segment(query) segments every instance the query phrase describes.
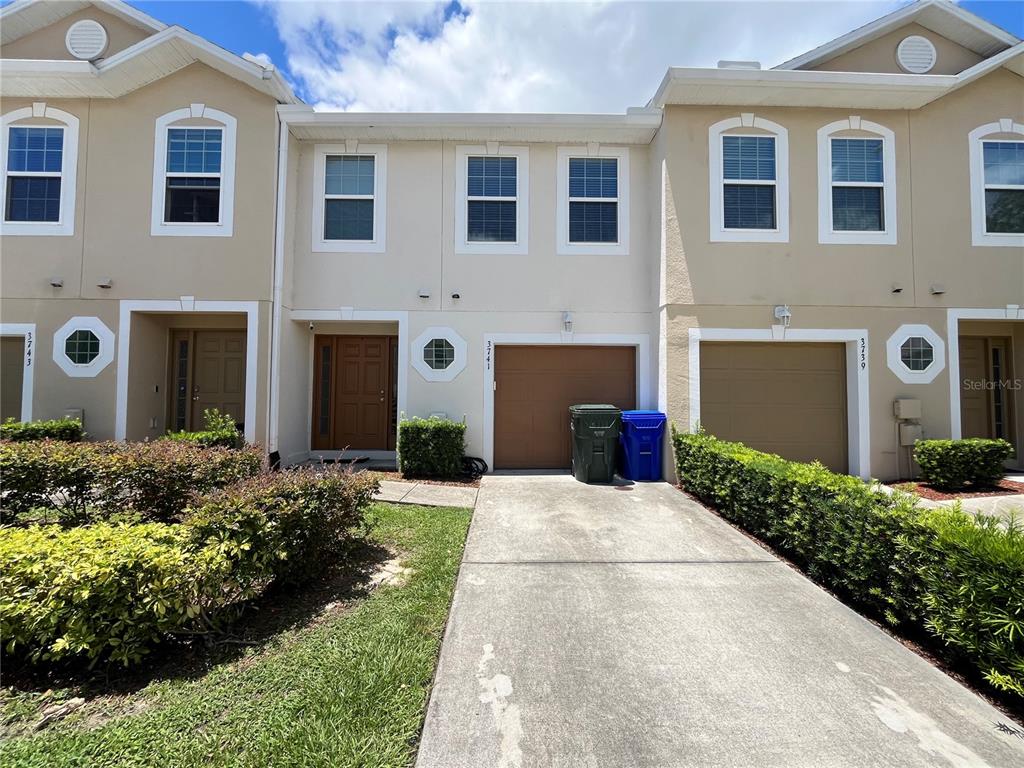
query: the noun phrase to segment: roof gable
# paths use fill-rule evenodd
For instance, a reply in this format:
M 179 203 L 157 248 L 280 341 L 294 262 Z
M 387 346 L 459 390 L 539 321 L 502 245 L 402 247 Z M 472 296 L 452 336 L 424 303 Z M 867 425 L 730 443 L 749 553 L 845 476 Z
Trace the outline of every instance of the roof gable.
M 93 8 L 139 30 L 144 34 L 152 34 L 162 31 L 167 25 L 140 11 L 122 0 L 16 0 L 0 10 L 0 44 L 6 45 L 61 21 L 67 17 Z
M 155 32 L 128 21 L 117 15 L 109 13 L 99 7 L 86 3 L 84 7 L 53 22 L 24 34 L 16 39 L 0 43 L 0 56 L 6 59 L 62 60 L 76 60 L 66 46 L 66 34 L 71 26 L 82 20 L 94 20 L 102 26 L 107 34 L 108 44 L 101 58 L 108 58 L 144 40 Z M 2 30 L 7 31 L 7 23 L 5 19 Z
M 922 37 L 931 43 L 936 53 L 936 60 L 929 74 L 955 75 L 985 60 L 983 56 L 916 23 L 909 23 L 875 39 L 826 60 L 808 69 L 819 71 L 866 72 L 901 74 L 906 71 L 899 64 L 897 53 L 900 43 L 909 36 Z
M 822 68 L 827 62 L 896 31 L 909 24 L 915 24 L 985 59 L 1001 52 L 1021 42 L 1017 37 L 946 0 L 919 0 L 797 57 L 778 65 L 775 69 L 786 70 L 801 70 Z

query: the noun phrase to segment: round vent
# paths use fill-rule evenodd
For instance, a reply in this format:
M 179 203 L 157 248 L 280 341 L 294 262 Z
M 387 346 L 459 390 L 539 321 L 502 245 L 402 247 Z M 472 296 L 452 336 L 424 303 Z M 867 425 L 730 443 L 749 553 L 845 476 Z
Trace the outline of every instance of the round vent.
M 108 37 L 104 27 L 96 21 L 87 19 L 76 22 L 69 27 L 66 37 L 66 48 L 77 60 L 93 60 L 99 57 L 107 47 Z
M 900 65 L 906 72 L 918 74 L 928 73 L 936 64 L 936 50 L 932 42 L 923 36 L 913 35 L 905 38 L 899 43 L 897 50 L 897 58 Z

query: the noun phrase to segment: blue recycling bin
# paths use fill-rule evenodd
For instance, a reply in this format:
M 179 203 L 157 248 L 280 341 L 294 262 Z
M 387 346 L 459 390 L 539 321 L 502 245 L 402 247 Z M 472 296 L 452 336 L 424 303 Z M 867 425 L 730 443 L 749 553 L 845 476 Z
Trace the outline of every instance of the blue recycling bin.
M 662 449 L 667 418 L 664 413 L 648 410 L 622 411 L 622 425 L 619 437 L 619 454 L 620 476 L 635 481 L 653 481 L 660 480 L 662 476 Z

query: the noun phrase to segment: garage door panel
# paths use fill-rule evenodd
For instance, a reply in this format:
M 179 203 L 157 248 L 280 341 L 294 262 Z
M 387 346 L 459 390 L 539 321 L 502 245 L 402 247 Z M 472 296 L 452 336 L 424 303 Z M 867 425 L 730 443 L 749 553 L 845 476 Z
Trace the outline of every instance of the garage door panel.
M 571 449 L 568 409 L 571 404 L 589 402 L 610 403 L 623 408 L 635 408 L 635 350 L 631 347 L 553 346 L 534 347 L 500 345 L 495 350 L 495 382 L 494 451 L 495 468 L 569 468 L 571 461 Z
M 710 433 L 724 439 L 742 442 L 756 449 L 775 453 L 796 461 L 819 460 L 837 471 L 847 472 L 847 427 L 845 347 L 841 344 L 747 343 L 702 343 L 701 348 L 701 425 Z

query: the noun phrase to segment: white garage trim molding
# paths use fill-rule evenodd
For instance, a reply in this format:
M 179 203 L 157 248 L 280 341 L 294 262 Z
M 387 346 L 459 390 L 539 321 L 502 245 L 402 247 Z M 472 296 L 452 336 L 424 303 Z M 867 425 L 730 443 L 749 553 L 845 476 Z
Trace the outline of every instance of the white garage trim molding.
M 637 407 L 641 409 L 653 408 L 656 395 L 651 390 L 650 351 L 650 338 L 648 334 L 598 334 L 554 333 L 497 333 L 484 335 L 483 418 L 483 458 L 492 470 L 494 461 L 494 400 L 495 384 L 494 355 L 496 347 L 500 345 L 633 346 L 636 350 L 636 387 Z
M 890 369 L 904 384 L 927 384 L 932 382 L 945 367 L 945 344 L 939 335 L 926 324 L 903 324 L 888 339 L 886 349 L 887 364 Z M 931 346 L 933 351 L 933 361 L 922 371 L 915 371 L 907 367 L 902 360 L 902 345 L 908 340 L 916 337 L 924 338 Z
M 868 360 L 868 333 L 866 329 L 786 329 L 784 337 L 767 328 L 740 329 L 728 328 L 690 328 L 689 333 L 689 429 L 694 433 L 700 425 L 700 342 L 706 341 L 765 342 L 779 343 L 796 342 L 841 342 L 846 345 L 848 442 L 849 472 L 864 479 L 870 479 L 869 369 Z
M 947 313 L 947 341 L 949 350 L 950 416 L 950 435 L 952 439 L 962 439 L 960 374 L 959 353 L 959 320 L 1013 320 L 1024 321 L 1024 308 L 1020 305 L 1011 304 L 1003 308 L 984 309 L 980 308 L 948 308 Z
M 70 319 L 54 333 L 52 355 L 54 361 L 69 377 L 78 378 L 95 377 L 114 360 L 114 333 L 97 317 L 77 316 Z M 99 343 L 98 355 L 87 363 L 75 363 L 66 355 L 66 341 L 77 331 L 89 331 L 95 335 Z
M 33 379 L 34 370 L 36 325 L 32 323 L 0 323 L 0 336 L 21 336 L 24 340 L 24 353 L 21 409 L 20 420 L 24 422 L 32 421 L 32 413 Z
M 247 443 L 256 443 L 256 399 L 258 375 L 259 301 L 221 301 L 197 300 L 191 296 L 183 296 L 176 300 L 120 300 L 115 426 L 115 440 L 122 441 L 126 440 L 130 338 L 133 313 L 233 313 L 246 315 L 246 364 L 244 436 Z

